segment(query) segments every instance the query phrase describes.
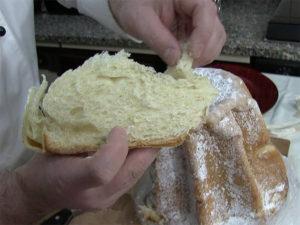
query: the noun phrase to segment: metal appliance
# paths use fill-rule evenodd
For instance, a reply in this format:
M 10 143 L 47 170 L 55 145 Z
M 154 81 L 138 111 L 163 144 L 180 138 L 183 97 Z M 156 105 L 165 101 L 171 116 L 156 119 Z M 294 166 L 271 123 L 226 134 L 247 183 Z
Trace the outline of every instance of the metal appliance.
M 279 5 L 273 17 L 269 22 L 267 32 L 267 36 L 266 34 L 267 39 L 278 40 L 289 41 L 293 41 L 300 42 L 300 0 L 282 0 Z

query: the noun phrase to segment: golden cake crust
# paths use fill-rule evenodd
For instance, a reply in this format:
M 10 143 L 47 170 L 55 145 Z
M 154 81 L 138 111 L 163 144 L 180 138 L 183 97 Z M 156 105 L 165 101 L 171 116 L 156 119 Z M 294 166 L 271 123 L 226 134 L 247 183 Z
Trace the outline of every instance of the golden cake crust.
M 262 224 L 276 214 L 286 199 L 288 190 L 288 180 L 284 163 L 281 154 L 270 141 L 269 134 L 257 104 L 251 97 L 243 82 L 238 78 L 227 72 L 219 70 L 213 70 L 210 77 L 215 86 L 219 88 L 220 96 L 210 108 L 208 115 L 207 122 L 199 125 L 197 129 L 190 132 L 183 146 L 176 148 L 167 148 L 160 152 L 153 169 L 152 178 L 154 185 L 149 194 L 144 196 L 147 201 L 141 202 L 142 197 L 137 194 L 136 204 L 153 203 L 149 205 L 165 218 L 164 224 L 193 224 L 210 225 L 243 224 L 247 225 Z M 152 224 L 147 221 L 143 221 L 143 224 Z M 206 72 L 200 69 L 199 73 Z

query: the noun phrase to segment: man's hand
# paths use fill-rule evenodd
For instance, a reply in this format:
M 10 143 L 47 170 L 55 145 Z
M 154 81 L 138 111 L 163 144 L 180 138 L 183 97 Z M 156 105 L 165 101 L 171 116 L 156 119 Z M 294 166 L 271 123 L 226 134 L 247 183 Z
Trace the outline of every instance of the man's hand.
M 213 0 L 110 0 L 111 9 L 116 19 L 122 28 L 131 35 L 144 41 L 150 47 L 160 55 L 164 61 L 170 65 L 176 64 L 181 54 L 179 41 L 184 40 L 189 42 L 189 51 L 194 60 L 194 66 L 204 65 L 213 61 L 219 54 L 226 40 L 226 34 L 224 28 L 219 19 L 216 6 Z
M 18 208 L 14 203 L 14 210 L 7 212 L 5 217 L 1 207 L 4 205 L 8 206 L 9 202 L 6 204 L 0 203 L 0 211 L 2 211 L 2 215 L 6 220 L 2 218 L 0 212 L 0 224 L 4 221 L 9 221 L 9 213 L 14 217 L 12 221 L 16 224 L 22 221 L 20 224 L 28 224 L 38 219 L 42 214 L 46 214 L 56 209 L 66 208 L 91 210 L 89 209 L 103 209 L 112 205 L 117 199 L 131 188 L 142 175 L 146 169 L 153 161 L 158 151 L 157 149 L 139 149 L 128 152 L 127 137 L 125 130 L 118 128 L 114 128 L 110 133 L 106 144 L 102 146 L 100 150 L 90 157 L 68 156 L 38 155 L 22 167 L 17 169 L 13 175 L 15 179 L 9 178 L 13 181 L 9 192 L 13 193 L 14 188 L 16 191 L 16 195 L 12 196 L 23 201 L 18 202 Z M 7 195 L 3 200 L 11 201 Z M 19 212 L 15 211 L 20 207 Z M 19 217 L 20 221 L 16 221 Z

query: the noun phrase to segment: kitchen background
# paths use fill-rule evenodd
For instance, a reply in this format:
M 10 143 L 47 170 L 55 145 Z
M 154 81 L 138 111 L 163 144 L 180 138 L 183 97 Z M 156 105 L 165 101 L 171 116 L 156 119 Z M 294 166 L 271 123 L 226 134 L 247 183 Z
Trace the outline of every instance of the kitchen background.
M 142 63 L 153 66 L 160 71 L 165 69 L 165 65 L 146 45 L 136 43 L 130 40 L 124 39 L 111 32 L 95 21 L 85 16 L 79 15 L 75 9 L 66 9 L 54 0 L 35 0 L 35 24 L 37 48 L 40 68 L 41 72 L 50 71 L 60 74 L 68 69 L 78 67 L 84 60 L 98 52 L 105 50 L 114 52 L 124 48 L 133 53 L 133 58 Z M 266 38 L 269 22 L 273 17 L 281 0 L 222 0 L 220 16 L 227 32 L 228 38 L 227 42 L 218 60 L 224 62 L 237 63 L 252 67 L 264 72 L 269 72 L 279 74 L 300 75 L 300 42 L 290 41 L 279 41 L 269 40 Z M 298 16 L 298 24 L 293 25 L 294 34 L 289 34 L 279 29 L 277 33 L 285 34 L 289 37 L 300 40 L 300 1 L 296 0 L 286 0 L 285 2 L 293 3 L 291 9 L 287 10 L 296 21 Z
M 224 68 L 242 76 L 246 84 L 260 105 L 263 112 L 268 110 L 277 102 L 273 109 L 264 114 L 267 124 L 277 124 L 287 118 L 295 120 L 295 96 L 300 94 L 298 86 L 300 80 L 294 76 L 300 76 L 300 0 L 221 0 L 220 16 L 227 32 L 228 39 L 218 59 L 210 66 Z M 67 9 L 60 5 L 54 0 L 35 0 L 35 22 L 36 40 L 40 72 L 46 74 L 48 80 L 52 81 L 65 71 L 71 68 L 75 68 L 81 64 L 89 57 L 104 50 L 112 52 L 124 49 L 132 53 L 132 57 L 140 63 L 153 66 L 158 71 L 165 71 L 166 65 L 146 46 L 118 36 L 88 17 L 81 15 L 74 9 Z M 63 210 L 57 215 L 44 222 L 43 224 L 65 224 L 72 213 L 67 210 Z M 300 161 L 300 156 L 295 149 L 300 145 L 300 138 L 298 134 L 291 139 L 292 143 L 289 158 Z M 261 72 L 287 76 L 268 76 L 275 84 L 266 80 L 265 76 L 260 76 Z M 285 93 L 288 88 L 291 93 Z M 269 39 L 281 39 L 281 41 Z M 279 11 L 283 14 L 278 15 Z

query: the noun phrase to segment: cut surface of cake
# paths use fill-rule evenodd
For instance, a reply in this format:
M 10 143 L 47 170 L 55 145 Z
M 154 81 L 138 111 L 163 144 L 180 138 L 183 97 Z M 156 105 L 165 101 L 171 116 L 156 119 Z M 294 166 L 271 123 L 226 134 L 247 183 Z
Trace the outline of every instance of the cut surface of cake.
M 47 90 L 48 85 L 45 78 L 40 87 L 31 87 L 25 110 L 23 122 L 23 140 L 26 147 L 45 153 L 64 154 L 77 154 L 97 151 L 106 141 L 107 136 L 113 127 L 119 126 L 125 128 L 128 134 L 128 144 L 130 149 L 146 147 L 173 147 L 182 144 L 186 137 L 189 130 L 195 128 L 206 112 L 207 107 L 217 94 L 216 90 L 208 79 L 204 77 L 194 76 L 191 71 L 191 61 L 183 59 L 180 64 L 165 73 L 157 73 L 153 68 L 142 65 L 129 58 L 131 54 L 121 51 L 112 56 L 105 52 L 94 56 L 85 61 L 83 65 L 73 70 L 68 70 L 53 82 Z M 176 72 L 184 76 L 179 78 Z
M 261 113 L 255 101 L 250 95 L 245 85 L 240 79 L 229 73 L 222 70 L 210 69 L 196 69 L 195 73 L 209 78 L 214 86 L 218 89 L 219 95 L 210 107 L 207 119 L 196 129 L 189 133 L 189 137 L 182 146 L 175 148 L 169 148 L 161 151 L 154 165 L 137 186 L 134 195 L 142 224 L 166 224 L 170 225 L 181 224 L 220 225 L 245 225 L 266 224 L 278 211 L 285 201 L 288 190 L 288 180 L 284 163 L 281 154 L 272 144 Z M 145 216 L 145 206 L 156 212 L 160 220 L 154 221 Z

